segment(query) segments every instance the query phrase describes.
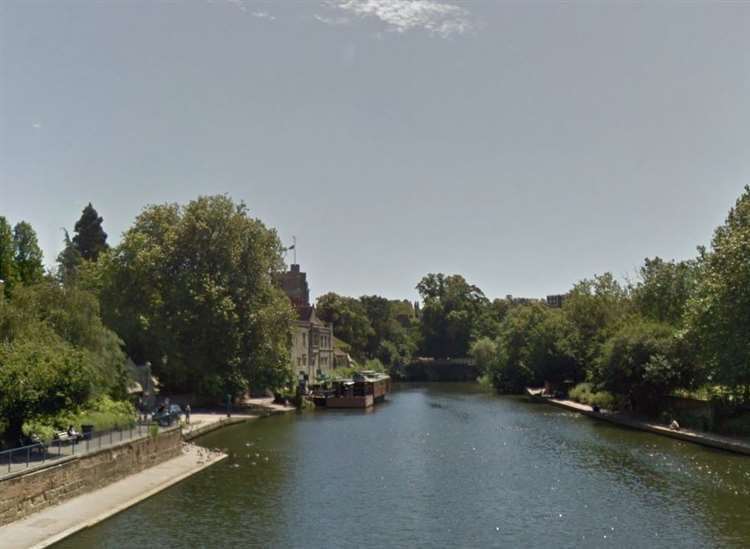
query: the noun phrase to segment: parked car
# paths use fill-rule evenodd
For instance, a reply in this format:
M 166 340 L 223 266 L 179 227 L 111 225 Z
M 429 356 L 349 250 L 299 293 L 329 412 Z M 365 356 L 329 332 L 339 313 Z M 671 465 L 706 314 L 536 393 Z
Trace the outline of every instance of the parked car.
M 152 420 L 162 426 L 168 426 L 175 422 L 180 420 L 180 417 L 183 413 L 179 405 L 174 404 L 167 406 L 162 405 L 157 410 L 152 413 Z

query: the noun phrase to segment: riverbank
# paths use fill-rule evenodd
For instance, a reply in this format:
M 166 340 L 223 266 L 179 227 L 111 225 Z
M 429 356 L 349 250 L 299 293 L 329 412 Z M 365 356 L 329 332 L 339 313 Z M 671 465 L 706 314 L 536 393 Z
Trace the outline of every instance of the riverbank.
M 291 412 L 293 408 L 273 404 L 271 399 L 255 399 L 229 418 L 224 412 L 210 411 L 191 414 L 191 423 L 166 430 L 156 439 L 147 436 L 123 442 L 96 452 L 103 455 L 108 451 L 115 453 L 110 461 L 98 459 L 96 470 L 86 465 L 86 482 L 94 484 L 88 488 L 76 477 L 79 473 L 76 460 L 91 459 L 82 454 L 47 464 L 4 479 L 25 482 L 29 478 L 32 485 L 42 491 L 39 495 L 24 488 L 26 484 L 21 485 L 19 495 L 30 500 L 29 507 L 24 503 L 24 515 L 0 528 L 1 547 L 46 547 L 63 539 L 82 529 L 90 527 L 128 508 L 223 459 L 226 455 L 186 443 L 223 427 L 251 421 L 260 417 Z M 156 461 L 139 471 L 123 475 L 121 469 L 136 466 L 130 463 L 136 455 L 149 456 L 143 459 L 157 459 L 148 452 L 132 451 L 131 445 L 163 443 L 170 431 L 174 436 L 174 453 L 179 454 L 164 461 Z M 49 483 L 45 475 L 62 475 L 64 482 L 76 488 L 69 495 L 62 493 L 57 481 Z M 47 497 L 52 493 L 56 494 L 57 502 Z M 113 476 L 117 478 L 108 482 L 104 479 Z M 44 508 L 34 510 L 37 505 Z
M 191 444 L 185 444 L 181 456 L 151 467 L 97 490 L 68 500 L 58 505 L 46 509 L 0 528 L 0 537 L 3 549 L 40 548 L 47 547 L 81 530 L 92 526 L 140 502 L 227 457 L 225 454 L 208 450 Z
M 746 442 L 736 439 L 713 434 L 685 429 L 674 430 L 662 425 L 639 420 L 620 414 L 603 410 L 599 412 L 594 412 L 591 406 L 568 400 L 549 398 L 544 398 L 543 401 L 558 407 L 594 418 L 630 428 L 646 431 L 656 434 L 705 446 L 750 456 L 750 442 Z

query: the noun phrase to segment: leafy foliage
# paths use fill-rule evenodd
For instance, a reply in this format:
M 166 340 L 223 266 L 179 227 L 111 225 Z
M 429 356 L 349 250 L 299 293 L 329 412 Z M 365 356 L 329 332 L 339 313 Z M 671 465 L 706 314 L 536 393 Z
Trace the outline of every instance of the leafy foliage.
M 571 389 L 569 393 L 569 398 L 577 402 L 591 406 L 598 406 L 602 409 L 607 410 L 614 410 L 617 406 L 617 399 L 612 393 L 602 390 L 597 390 L 592 383 L 580 383 Z
M 339 295 L 334 293 L 328 293 L 318 298 L 316 306 L 319 318 L 333 324 L 334 332 L 337 338 L 347 343 L 354 358 L 360 362 L 372 359 L 377 359 L 389 368 L 401 366 L 409 362 L 416 351 L 416 346 L 413 333 L 416 322 L 414 309 L 408 301 L 389 300 L 379 296 L 363 296 L 358 299 Z
M 108 236 L 103 230 L 102 225 L 103 219 L 94 208 L 90 202 L 84 209 L 80 218 L 75 225 L 75 235 L 71 242 L 84 260 L 96 260 L 101 252 L 108 248 L 106 241 Z
M 26 284 L 32 284 L 40 282 L 44 276 L 43 255 L 39 247 L 36 233 L 29 223 L 23 221 L 16 224 L 13 234 L 14 258 L 16 272 L 17 276 L 21 283 Z
M 695 293 L 688 306 L 687 320 L 689 335 L 699 343 L 701 356 L 710 369 L 714 382 L 732 388 L 736 395 L 750 402 L 750 187 L 746 187 L 736 204 L 731 210 L 724 224 L 716 229 L 710 251 L 702 253 L 699 259 L 700 278 Z
M 337 337 L 351 346 L 353 356 L 359 360 L 364 359 L 368 343 L 376 335 L 363 304 L 355 298 L 347 297 L 332 293 L 327 293 L 318 298 L 316 304 L 316 310 L 319 318 L 332 324 L 334 333 Z
M 15 283 L 17 274 L 14 259 L 14 247 L 13 236 L 11 228 L 5 217 L 0 216 L 0 279 L 2 283 L 5 295 L 9 296 L 12 289 Z
M 643 316 L 655 321 L 668 323 L 676 326 L 682 323 L 685 309 L 690 297 L 694 292 L 698 277 L 698 270 L 696 261 L 668 262 L 657 257 L 653 259 L 646 259 L 640 270 L 640 280 L 631 291 L 635 307 Z
M 653 413 L 660 399 L 679 387 L 690 387 L 697 382 L 697 371 L 688 357 L 687 347 L 682 339 L 676 336 L 673 328 L 667 324 L 633 319 L 611 336 L 603 347 L 601 356 L 597 362 L 593 377 L 604 388 L 616 394 L 628 395 L 636 408 Z
M 289 382 L 289 328 L 293 313 L 287 297 L 273 284 L 273 278 L 283 268 L 281 244 L 275 232 L 249 216 L 245 204 L 236 204 L 226 196 L 200 197 L 183 207 L 169 204 L 148 207 L 141 213 L 107 262 L 101 293 L 106 319 L 126 341 L 128 353 L 137 361 L 151 361 L 155 371 L 171 390 L 196 392 L 217 397 L 227 393 L 237 394 L 250 388 L 277 387 Z
M 6 438 L 14 442 L 19 440 L 24 422 L 37 416 L 54 414 L 67 409 L 71 409 L 85 402 L 93 393 L 92 375 L 94 368 L 91 355 L 67 343 L 48 326 L 39 323 L 28 327 L 18 337 L 0 342 L 0 399 L 0 415 L 6 420 Z
M 421 313 L 421 332 L 422 340 L 421 351 L 427 356 L 442 358 L 467 356 L 472 338 L 478 321 L 488 307 L 489 301 L 478 287 L 470 284 L 460 275 L 446 275 L 440 273 L 425 275 L 416 287 L 423 301 Z

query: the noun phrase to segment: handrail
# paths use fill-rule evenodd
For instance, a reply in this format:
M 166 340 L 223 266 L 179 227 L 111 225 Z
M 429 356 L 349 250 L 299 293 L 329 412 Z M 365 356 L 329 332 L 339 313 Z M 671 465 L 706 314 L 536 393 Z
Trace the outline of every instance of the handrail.
M 48 444 L 41 442 L 0 451 L 0 478 L 37 465 L 70 456 L 82 455 L 126 441 L 148 436 L 149 432 L 148 428 L 149 424 L 139 421 L 128 427 L 117 427 L 104 431 L 94 431 L 81 438 L 62 440 L 53 440 Z

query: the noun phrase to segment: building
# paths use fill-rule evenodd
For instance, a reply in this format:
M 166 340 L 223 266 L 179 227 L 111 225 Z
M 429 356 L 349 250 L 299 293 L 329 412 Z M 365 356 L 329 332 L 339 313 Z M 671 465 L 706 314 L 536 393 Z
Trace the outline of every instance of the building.
M 301 272 L 299 264 L 292 264 L 289 271 L 285 272 L 279 278 L 279 285 L 289 297 L 294 307 L 298 317 L 294 322 L 292 328 L 291 355 L 291 365 L 293 372 L 297 375 L 305 375 L 310 382 L 316 382 L 322 375 L 330 375 L 331 370 L 335 369 L 335 359 L 333 339 L 333 326 L 317 318 L 314 307 L 309 303 L 309 288 L 306 277 L 306 273 Z
M 564 294 L 560 294 L 556 295 L 549 295 L 546 297 L 547 305 L 552 308 L 561 308 L 567 296 Z

